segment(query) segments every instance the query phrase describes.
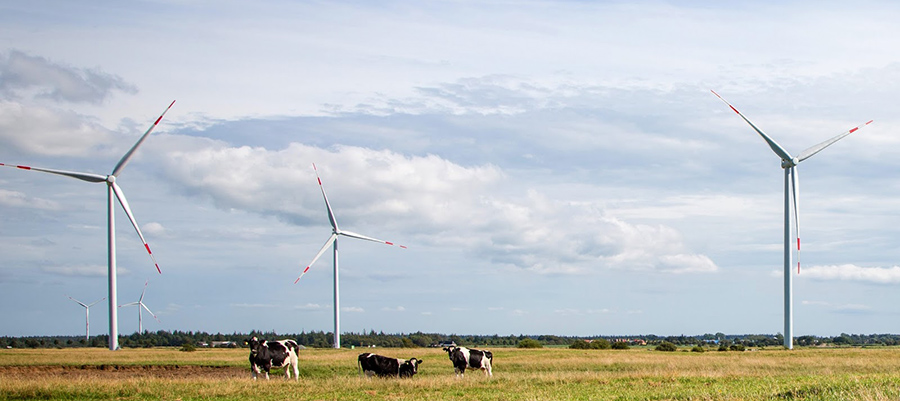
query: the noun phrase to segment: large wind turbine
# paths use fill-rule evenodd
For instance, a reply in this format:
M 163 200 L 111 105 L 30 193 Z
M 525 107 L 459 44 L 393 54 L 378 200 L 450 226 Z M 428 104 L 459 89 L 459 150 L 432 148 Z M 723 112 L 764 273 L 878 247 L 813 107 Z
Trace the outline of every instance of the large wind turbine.
M 784 347 L 792 350 L 793 326 L 792 295 L 791 250 L 790 219 L 791 199 L 793 199 L 793 207 L 797 237 L 797 247 L 798 259 L 797 266 L 798 274 L 800 268 L 799 255 L 800 251 L 799 208 L 799 189 L 798 164 L 859 129 L 871 124 L 873 119 L 860 126 L 855 127 L 803 151 L 797 157 L 793 156 L 775 141 L 756 126 L 740 112 L 717 93 L 712 91 L 716 96 L 726 104 L 746 122 L 764 139 L 775 154 L 781 158 L 781 166 L 785 171 L 784 186 L 784 269 L 783 273 L 784 279 Z
M 33 167 L 0 163 L 0 166 L 12 167 L 24 170 L 30 170 L 66 176 L 93 183 L 103 183 L 107 184 L 108 248 L 108 279 L 109 331 L 109 350 L 118 350 L 117 309 L 117 285 L 115 233 L 114 205 L 117 198 L 131 222 L 159 273 L 162 274 L 158 264 L 141 232 L 124 195 L 116 180 L 118 176 L 130 160 L 134 153 L 158 124 L 175 102 L 174 100 L 139 139 L 135 144 L 122 158 L 114 168 L 111 174 L 103 175 Z
M 140 297 L 138 301 L 125 304 L 119 306 L 119 307 L 134 306 L 138 306 L 139 328 L 138 333 L 141 334 L 143 333 L 142 322 L 142 308 L 148 311 L 154 319 L 161 323 L 156 315 L 142 302 L 145 294 L 146 289 L 150 281 L 146 281 Z
M 90 304 L 86 304 L 70 296 L 66 296 L 70 299 L 85 308 L 86 318 L 86 344 L 89 340 L 89 308 L 107 298 L 104 297 Z
M 339 229 L 334 213 L 329 203 L 315 164 L 313 164 L 320 188 L 322 192 L 331 225 L 333 230 L 331 235 L 323 246 L 294 282 L 296 284 L 302 277 L 326 250 L 329 246 L 333 246 L 334 302 L 334 348 L 340 348 L 340 314 L 339 291 L 339 274 L 338 251 L 338 236 L 342 236 L 381 243 L 389 245 L 395 245 L 394 243 Z M 401 249 L 407 246 L 398 245 Z

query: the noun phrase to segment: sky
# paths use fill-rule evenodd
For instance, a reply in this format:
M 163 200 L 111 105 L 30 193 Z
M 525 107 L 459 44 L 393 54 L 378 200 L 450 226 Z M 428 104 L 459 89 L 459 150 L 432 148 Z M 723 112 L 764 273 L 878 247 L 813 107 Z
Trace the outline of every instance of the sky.
M 900 140 L 894 106 L 900 91 L 900 56 L 895 52 L 900 6 L 890 1 L 717 3 L 648 1 L 217 1 L 0 2 L 0 163 L 107 174 L 174 99 L 175 103 L 117 179 L 163 273 L 158 274 L 121 207 L 116 206 L 119 305 L 137 300 L 146 281 L 145 303 L 160 320 L 144 317 L 144 330 L 290 333 L 333 330 L 332 255 L 327 251 L 297 284 L 293 283 L 332 233 L 313 162 L 341 228 L 407 246 L 403 248 L 347 238 L 339 238 L 342 332 L 612 335 L 783 333 L 783 172 L 780 161 L 756 132 L 709 91 L 715 90 L 793 154 L 865 122 L 876 121 L 800 164 L 801 272 L 794 275 L 794 334 L 828 336 L 844 333 L 900 333 L 900 212 L 897 207 Z M 84 334 L 84 310 L 66 296 L 89 303 L 107 296 L 105 186 L 33 171 L 2 167 L 0 177 L 0 336 Z M 108 333 L 106 302 L 91 308 L 91 335 Z M 123 336 L 137 331 L 137 308 L 120 308 L 118 329 Z

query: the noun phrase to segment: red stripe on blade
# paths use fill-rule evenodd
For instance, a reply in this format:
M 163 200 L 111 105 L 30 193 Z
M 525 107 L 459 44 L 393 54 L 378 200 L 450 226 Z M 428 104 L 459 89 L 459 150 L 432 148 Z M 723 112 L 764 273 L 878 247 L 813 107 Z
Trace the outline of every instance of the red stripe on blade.
M 407 249 L 407 246 L 401 245 L 400 244 L 400 248 L 405 249 Z
M 304 269 L 303 273 L 305 274 L 310 268 L 310 266 L 308 266 Z
M 30 170 L 33 168 L 26 166 L 17 165 L 16 167 L 20 169 L 29 170 Z
M 852 133 L 859 129 L 859 127 L 856 127 L 852 129 L 848 132 Z

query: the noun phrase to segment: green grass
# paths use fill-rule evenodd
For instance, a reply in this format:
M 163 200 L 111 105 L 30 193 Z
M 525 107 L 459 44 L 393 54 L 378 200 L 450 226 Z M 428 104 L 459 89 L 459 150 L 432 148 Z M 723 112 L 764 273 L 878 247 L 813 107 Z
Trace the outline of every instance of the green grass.
M 423 400 L 900 400 L 900 348 L 767 350 L 750 352 L 659 352 L 642 349 L 625 350 L 513 349 L 495 348 L 494 378 L 486 378 L 479 372 L 471 371 L 463 378 L 456 378 L 446 354 L 438 349 L 377 349 L 377 353 L 404 358 L 415 357 L 424 359 L 417 376 L 410 380 L 366 379 L 358 377 L 355 355 L 366 350 L 301 350 L 300 382 L 284 381 L 280 368 L 270 381 L 251 381 L 246 350 L 204 350 L 188 353 L 172 349 L 129 349 L 113 352 L 97 349 L 31 350 L 0 350 L 0 400 L 40 399 L 53 400 Z M 115 374 L 95 368 L 101 366 L 130 367 L 129 374 Z

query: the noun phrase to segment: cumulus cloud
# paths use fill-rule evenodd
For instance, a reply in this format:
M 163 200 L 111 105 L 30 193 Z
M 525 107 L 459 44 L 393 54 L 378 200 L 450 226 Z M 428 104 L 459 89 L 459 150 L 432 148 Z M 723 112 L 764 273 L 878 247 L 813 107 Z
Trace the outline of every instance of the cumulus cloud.
M 163 236 L 167 234 L 166 230 L 160 223 L 156 222 L 150 222 L 142 226 L 142 232 L 146 234 L 157 236 Z
M 74 112 L 55 108 L 9 101 L 0 101 L 0 144 L 30 154 L 57 156 L 92 156 L 105 149 L 112 141 L 111 133 L 89 119 Z
M 15 191 L 0 189 L 0 205 L 4 205 L 14 207 L 23 207 L 48 210 L 59 210 L 61 205 L 57 202 L 40 198 L 30 197 L 23 193 Z
M 106 277 L 108 271 L 108 267 L 104 265 L 66 265 L 64 266 L 46 266 L 41 268 L 42 271 L 53 274 L 67 276 L 98 277 Z M 127 269 L 117 266 L 117 274 L 122 275 L 129 273 Z
M 831 280 L 854 281 L 881 284 L 896 284 L 900 283 L 900 266 L 886 267 L 863 267 L 850 264 L 838 265 L 813 266 L 802 270 L 804 276 L 820 280 Z
M 115 90 L 131 94 L 138 92 L 136 88 L 119 77 L 96 69 L 77 68 L 53 62 L 42 57 L 32 56 L 20 51 L 10 51 L 5 57 L 0 57 L 0 96 L 7 98 L 19 97 L 23 92 L 35 97 L 70 102 L 83 102 L 99 104 L 108 98 Z
M 368 224 L 402 232 L 430 245 L 463 247 L 495 264 L 515 267 L 541 274 L 582 274 L 605 268 L 658 271 L 668 274 L 717 272 L 717 265 L 707 256 L 693 253 L 685 246 L 679 232 L 669 226 L 633 224 L 608 214 L 595 203 L 556 200 L 537 190 L 503 190 L 516 186 L 499 167 L 489 165 L 464 166 L 434 155 L 408 156 L 396 152 L 351 146 L 338 146 L 328 149 L 293 142 L 280 151 L 258 147 L 233 147 L 220 142 L 211 146 L 164 152 L 166 174 L 186 192 L 206 195 L 221 208 L 235 208 L 278 217 L 285 221 L 301 225 L 326 224 L 322 199 L 311 164 L 315 161 L 339 224 L 345 228 Z

